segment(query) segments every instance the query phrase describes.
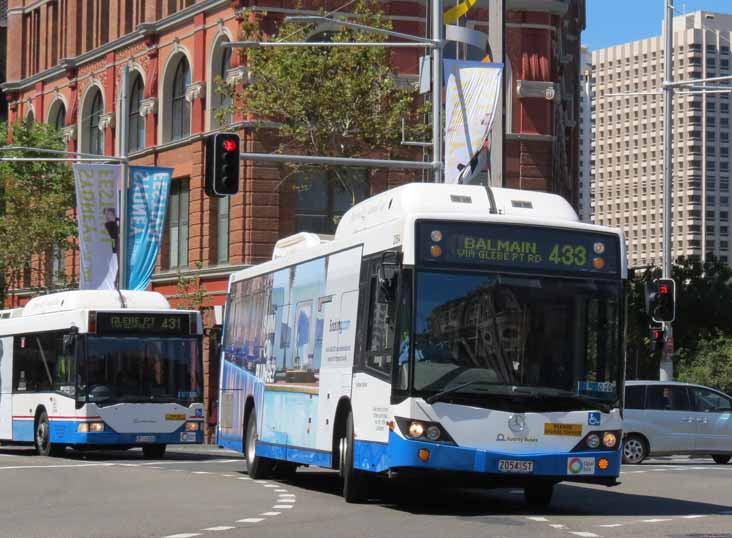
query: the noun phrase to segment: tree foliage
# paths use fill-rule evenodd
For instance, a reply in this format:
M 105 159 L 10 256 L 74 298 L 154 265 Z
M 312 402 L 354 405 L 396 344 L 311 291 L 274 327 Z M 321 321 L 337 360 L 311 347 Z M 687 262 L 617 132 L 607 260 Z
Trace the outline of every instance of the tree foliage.
M 69 245 L 69 238 L 77 234 L 76 220 L 66 212 L 75 206 L 75 192 L 72 170 L 68 163 L 43 160 L 35 162 L 0 162 L 0 263 L 0 274 L 4 277 L 0 286 L 0 301 L 6 296 L 6 284 L 29 269 L 34 254 L 49 254 L 55 247 L 66 249 Z M 12 128 L 12 145 L 62 150 L 66 147 L 60 132 L 51 126 L 39 123 L 17 123 Z M 46 153 L 18 152 L 4 152 L 1 156 L 47 157 Z M 0 123 L 0 138 L 8 141 L 8 126 Z
M 673 324 L 673 330 L 676 353 L 675 370 L 686 371 L 695 363 L 697 356 L 710 356 L 702 349 L 709 344 L 732 334 L 732 267 L 709 255 L 704 263 L 695 259 L 679 258 L 672 268 L 672 275 L 676 283 L 676 319 Z M 661 269 L 653 267 L 641 273 L 636 272 L 630 280 L 628 294 L 628 378 L 652 378 L 658 376 L 660 349 L 655 353 L 650 352 L 649 328 L 652 322 L 645 312 L 644 287 L 645 283 L 661 277 Z
M 677 362 L 679 380 L 715 387 L 727 393 L 732 395 L 732 335 L 721 335 L 715 337 L 711 336 L 701 340 L 693 354 L 683 354 Z
M 246 49 L 246 61 L 252 81 L 235 91 L 233 106 L 277 125 L 282 142 L 278 152 L 339 157 L 358 157 L 378 155 L 383 158 L 394 158 L 400 154 L 402 119 L 409 127 L 409 136 L 419 137 L 424 135 L 423 113 L 417 103 L 417 92 L 413 87 L 400 85 L 390 62 L 389 49 L 382 47 L 268 47 Z M 266 36 L 258 22 L 245 22 L 242 27 L 242 39 L 253 41 L 302 41 L 315 31 L 315 25 L 286 22 L 280 25 L 275 36 Z M 358 23 L 381 28 L 391 28 L 374 0 L 359 0 L 353 9 Z M 387 37 L 383 34 L 341 27 L 316 40 L 328 39 L 339 42 L 383 42 Z M 341 183 L 349 181 L 347 175 L 336 173 Z

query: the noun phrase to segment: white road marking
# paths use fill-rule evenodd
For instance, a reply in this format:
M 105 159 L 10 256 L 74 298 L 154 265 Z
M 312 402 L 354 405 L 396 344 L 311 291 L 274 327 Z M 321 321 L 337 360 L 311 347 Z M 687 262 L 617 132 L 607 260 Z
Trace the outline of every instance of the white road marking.
M 236 528 L 232 526 L 216 526 L 214 527 L 213 527 L 202 529 L 204 531 L 215 531 L 213 532 L 221 531 L 225 531 L 230 530 Z
M 293 507 L 293 505 L 289 504 L 285 505 L 275 505 L 271 508 L 278 509 L 289 509 Z
M 271 488 L 278 488 L 278 486 L 273 484 L 265 484 L 264 487 Z
M 560 524 L 550 524 L 549 526 L 555 529 L 565 529 L 567 528 L 566 525 Z
M 600 538 L 600 536 L 594 533 L 589 532 L 577 531 L 571 531 L 570 534 L 571 534 L 585 538 Z
M 225 460 L 209 460 L 201 462 L 201 463 L 212 464 L 229 463 L 245 461 L 242 459 L 227 459 Z
M 289 497 L 296 497 L 296 495 L 291 493 L 280 493 L 279 492 L 278 497 L 282 498 Z
M 682 518 L 687 519 L 692 519 L 703 518 L 707 516 L 705 515 L 685 515 L 687 516 L 682 516 Z
M 237 475 L 227 474 L 223 474 L 220 476 L 227 477 L 234 477 Z
M 263 519 L 265 518 L 247 518 L 243 519 L 237 520 L 238 523 L 258 523 L 265 520 Z
M 275 492 L 280 493 L 285 493 L 288 491 L 285 489 L 276 489 Z
M 169 535 L 162 538 L 192 538 L 197 536 L 201 536 L 201 533 L 181 533 L 179 534 Z
M 83 464 L 67 464 L 45 465 L 26 465 L 12 466 L 0 467 L 0 470 L 31 469 L 40 469 L 63 468 L 74 468 L 97 467 L 104 467 L 113 466 L 116 464 L 110 463 L 85 463 Z
M 615 523 L 617 524 L 608 524 L 598 525 L 598 527 L 609 528 L 613 528 L 622 527 L 623 525 L 624 524 L 619 524 Z
M 656 523 L 663 522 L 672 521 L 672 519 L 662 518 L 657 518 L 653 519 L 641 520 L 641 522 L 646 523 Z
M 282 499 L 281 498 L 276 500 L 277 503 L 292 503 L 294 504 L 296 502 L 295 499 L 286 499 L 288 498 Z
M 265 512 L 260 514 L 262 516 L 276 516 L 281 514 L 281 512 Z
M 247 477 L 238 477 L 239 480 L 251 480 L 251 478 Z
M 200 471 L 195 471 L 191 474 L 204 475 L 212 474 L 210 472 Z
M 534 521 L 541 522 L 547 522 L 548 520 L 548 519 L 544 517 L 534 516 L 527 516 L 527 519 Z

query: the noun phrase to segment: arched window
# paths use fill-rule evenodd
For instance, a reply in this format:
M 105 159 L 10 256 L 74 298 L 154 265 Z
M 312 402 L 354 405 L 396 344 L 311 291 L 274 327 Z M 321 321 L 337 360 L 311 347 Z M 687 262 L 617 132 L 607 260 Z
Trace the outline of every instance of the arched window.
M 177 64 L 172 82 L 171 103 L 171 112 L 170 135 L 169 140 L 174 140 L 186 137 L 190 135 L 191 112 L 190 105 L 186 98 L 186 90 L 191 81 L 191 75 L 187 59 L 183 56 Z
M 84 150 L 89 153 L 102 155 L 104 152 L 104 134 L 100 127 L 100 122 L 104 107 L 101 91 L 96 87 L 87 98 L 90 103 L 86 109 L 86 114 L 82 119 L 82 125 L 85 143 L 84 144 Z
M 128 151 L 132 152 L 140 150 L 144 148 L 145 140 L 145 129 L 144 118 L 140 113 L 140 108 L 143 97 L 144 88 L 142 78 L 138 73 L 134 78 L 131 87 L 129 95 L 129 144 Z
M 219 47 L 218 54 L 214 56 L 212 70 L 213 78 L 216 87 L 213 89 L 212 102 L 212 127 L 216 128 L 230 125 L 232 120 L 232 115 L 231 110 L 232 100 L 230 96 L 219 91 L 220 87 L 226 80 L 227 71 L 230 69 L 232 49 L 229 47 Z
M 49 123 L 59 130 L 63 130 L 66 126 L 66 111 L 65 106 L 59 98 L 51 107 L 49 117 Z

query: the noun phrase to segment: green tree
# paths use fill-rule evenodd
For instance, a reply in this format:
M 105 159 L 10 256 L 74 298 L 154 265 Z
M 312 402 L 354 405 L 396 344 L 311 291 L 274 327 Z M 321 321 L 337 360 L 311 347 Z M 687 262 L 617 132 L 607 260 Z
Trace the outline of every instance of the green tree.
M 70 247 L 69 238 L 77 235 L 76 220 L 66 212 L 75 206 L 75 191 L 72 170 L 68 163 L 43 161 L 33 162 L 16 162 L 2 161 L 0 165 L 0 265 L 0 301 L 4 301 L 7 293 L 7 286 L 32 267 L 33 254 L 49 255 L 56 248 L 63 251 Z M 12 145 L 61 150 L 65 149 L 62 134 L 52 126 L 38 123 L 29 124 L 20 122 L 12 126 Z M 3 152 L 3 156 L 43 157 L 48 155 L 32 152 Z M 8 141 L 8 125 L 0 123 L 0 138 Z
M 678 376 L 679 380 L 715 387 L 729 394 L 732 393 L 732 335 L 722 335 L 702 339 L 693 354 L 683 353 L 677 362 Z
M 401 85 L 389 60 L 389 50 L 383 47 L 282 47 L 246 49 L 246 63 L 251 76 L 251 82 L 233 90 L 235 107 L 270 123 L 268 129 L 276 125 L 282 141 L 277 152 L 341 157 L 370 157 L 395 158 L 400 154 L 402 119 L 409 127 L 409 136 L 418 137 L 425 135 L 424 113 L 417 103 L 417 90 L 411 86 Z M 258 22 L 245 22 L 242 26 L 242 40 L 302 41 L 316 29 L 313 24 L 283 23 L 275 36 L 265 36 Z M 380 28 L 390 28 L 390 24 L 373 0 L 359 0 L 353 8 L 359 23 Z M 338 42 L 383 42 L 388 36 L 372 32 L 341 27 L 329 33 L 326 39 Z M 327 175 L 353 194 L 352 176 L 333 166 Z M 293 170 L 302 168 L 294 163 Z

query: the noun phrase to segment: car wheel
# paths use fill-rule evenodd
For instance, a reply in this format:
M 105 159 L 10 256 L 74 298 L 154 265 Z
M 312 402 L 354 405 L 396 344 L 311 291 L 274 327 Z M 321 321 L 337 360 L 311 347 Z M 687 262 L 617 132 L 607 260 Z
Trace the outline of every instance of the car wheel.
M 726 455 L 714 455 L 712 457 L 715 462 L 716 463 L 721 465 L 728 464 L 729 462 L 732 458 L 732 456 Z
M 551 503 L 552 495 L 553 497 L 554 484 L 538 482 L 527 486 L 524 489 L 524 496 L 527 503 L 532 506 L 547 506 Z
M 623 450 L 622 461 L 626 464 L 639 464 L 648 456 L 648 451 L 645 440 L 640 435 L 630 434 L 625 440 L 623 444 Z
M 270 459 L 256 455 L 256 443 L 258 436 L 256 422 L 256 413 L 253 408 L 248 417 L 245 433 L 245 455 L 247 463 L 247 471 L 250 477 L 254 479 L 263 479 L 269 477 L 272 471 L 274 462 Z

